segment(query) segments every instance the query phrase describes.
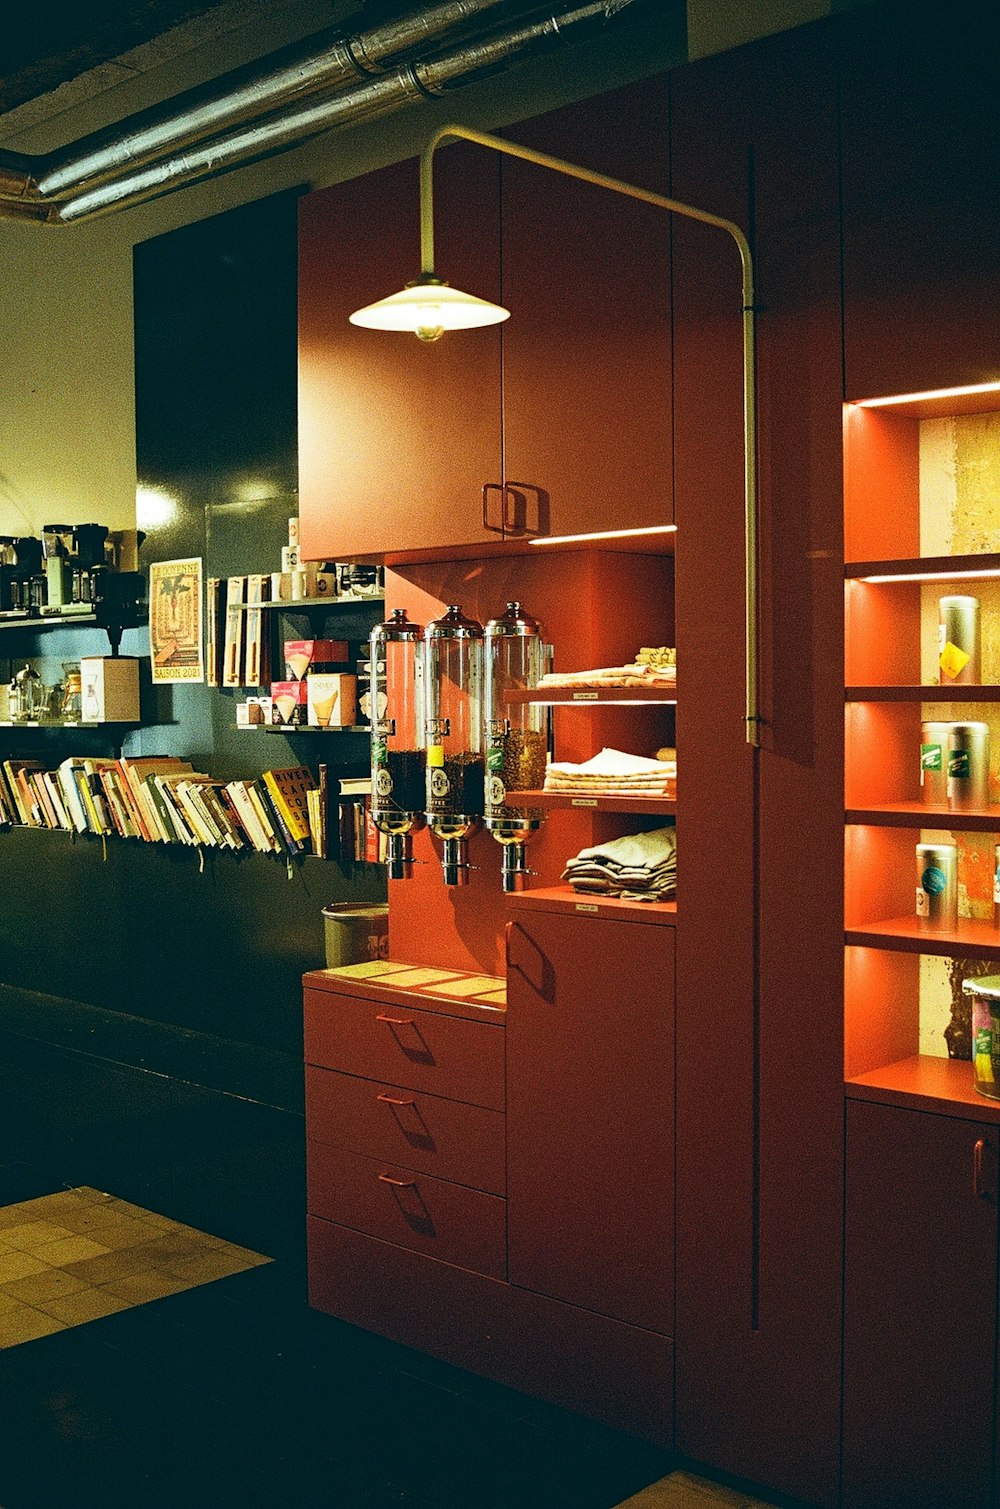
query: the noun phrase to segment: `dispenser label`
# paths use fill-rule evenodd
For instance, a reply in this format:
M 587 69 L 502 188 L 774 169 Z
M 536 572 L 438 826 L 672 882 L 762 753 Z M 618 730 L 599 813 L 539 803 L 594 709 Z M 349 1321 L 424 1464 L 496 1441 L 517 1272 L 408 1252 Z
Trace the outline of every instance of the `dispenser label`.
M 970 660 L 970 656 L 956 645 L 949 640 L 943 645 L 939 659 L 940 668 L 951 680 L 958 676 Z
M 486 797 L 487 805 L 491 807 L 503 807 L 506 795 L 506 788 L 501 778 L 496 775 L 489 775 L 486 786 Z
M 430 744 L 427 750 L 427 767 L 433 769 L 443 769 L 445 761 L 444 748 L 442 744 Z
M 388 797 L 391 793 L 393 788 L 393 781 L 388 769 L 382 767 L 377 770 L 375 781 L 375 791 L 378 796 L 384 798 Z
M 442 768 L 432 768 L 430 778 L 430 794 L 433 799 L 443 799 L 449 791 L 449 779 Z
M 939 743 L 921 744 L 921 771 L 940 772 L 943 768 L 943 746 Z

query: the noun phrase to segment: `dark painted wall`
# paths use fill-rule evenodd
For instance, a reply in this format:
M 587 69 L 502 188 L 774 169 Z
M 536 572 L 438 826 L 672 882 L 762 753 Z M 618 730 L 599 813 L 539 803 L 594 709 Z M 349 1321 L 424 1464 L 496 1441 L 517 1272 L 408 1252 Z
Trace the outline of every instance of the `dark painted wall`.
M 306 859 L 287 872 L 282 860 L 254 854 L 206 853 L 203 868 L 195 850 L 27 830 L 0 833 L 0 1028 L 296 1109 L 301 1103 L 301 972 L 323 963 L 323 906 L 336 899 L 383 899 L 382 870 Z M 200 555 L 206 576 L 278 570 L 289 517 L 296 513 L 296 196 L 285 193 L 176 231 L 134 249 L 138 485 L 171 502 L 171 516 L 147 523 L 142 562 Z M 252 776 L 269 767 L 326 760 L 334 775 L 365 771 L 369 752 L 364 735 L 289 738 L 235 728 L 234 701 L 246 694 L 201 686 L 153 688 L 143 660 L 143 728 L 126 734 L 124 753 L 181 753 L 199 768 L 225 778 Z M 61 662 L 107 651 L 99 630 L 6 633 L 3 660 L 45 657 L 45 679 L 58 680 Z M 29 754 L 53 764 L 75 753 L 118 753 L 102 731 L 39 730 L 32 744 L 6 730 L 0 755 Z M 381 610 L 362 608 L 315 619 L 289 614 L 274 639 L 315 632 L 362 640 Z M 148 655 L 146 630 L 126 633 L 122 653 Z

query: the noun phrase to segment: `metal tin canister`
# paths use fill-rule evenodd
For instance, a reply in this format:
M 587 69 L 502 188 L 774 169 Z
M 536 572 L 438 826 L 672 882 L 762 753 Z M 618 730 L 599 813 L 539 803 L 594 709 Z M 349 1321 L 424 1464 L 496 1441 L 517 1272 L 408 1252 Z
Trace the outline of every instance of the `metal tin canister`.
M 971 997 L 974 1088 L 980 1093 L 994 1099 L 1000 1099 L 1000 976 L 995 975 L 977 979 L 967 979 L 962 982 L 962 992 Z
M 978 684 L 980 680 L 980 651 L 979 600 L 973 596 L 956 595 L 939 598 L 939 684 Z
M 990 749 L 989 726 L 984 722 L 952 722 L 948 736 L 947 775 L 947 796 L 949 808 L 958 809 L 987 807 L 989 800 L 989 779 Z
M 953 844 L 917 843 L 916 848 L 916 914 L 919 926 L 928 930 L 953 931 L 957 926 L 958 914 L 957 847 Z
M 948 801 L 947 780 L 949 722 L 926 721 L 921 724 L 921 750 L 920 771 L 921 797 L 924 804 L 946 806 Z

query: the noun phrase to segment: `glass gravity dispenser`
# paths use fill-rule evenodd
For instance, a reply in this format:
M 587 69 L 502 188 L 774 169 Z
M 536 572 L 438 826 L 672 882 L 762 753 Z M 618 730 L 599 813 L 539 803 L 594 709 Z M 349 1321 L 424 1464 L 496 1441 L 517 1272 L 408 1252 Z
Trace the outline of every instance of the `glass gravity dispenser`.
M 523 611 L 519 602 L 509 602 L 503 615 L 488 622 L 485 628 L 485 692 L 487 745 L 484 808 L 486 828 L 502 846 L 502 885 L 505 893 L 523 889 L 527 875 L 525 844 L 541 822 L 540 810 L 512 808 L 506 798 L 510 790 L 539 790 L 543 787 L 547 758 L 546 710 L 541 704 L 510 701 L 510 695 L 535 689 L 548 664 L 548 649 L 543 643 L 540 623 Z
M 443 617 L 430 623 L 425 633 L 426 663 L 427 731 L 426 811 L 429 828 L 443 840 L 442 864 L 444 885 L 453 886 L 468 882 L 467 839 L 480 823 L 483 811 L 484 785 L 482 682 L 483 629 L 479 623 L 464 616 L 459 606 L 451 605 Z
M 372 700 L 372 730 L 371 753 L 372 797 L 371 814 L 374 825 L 388 836 L 387 870 L 389 879 L 406 879 L 412 872 L 411 834 L 424 824 L 426 758 L 423 698 L 423 627 L 408 620 L 405 610 L 395 609 L 387 621 L 373 628 L 369 639 Z

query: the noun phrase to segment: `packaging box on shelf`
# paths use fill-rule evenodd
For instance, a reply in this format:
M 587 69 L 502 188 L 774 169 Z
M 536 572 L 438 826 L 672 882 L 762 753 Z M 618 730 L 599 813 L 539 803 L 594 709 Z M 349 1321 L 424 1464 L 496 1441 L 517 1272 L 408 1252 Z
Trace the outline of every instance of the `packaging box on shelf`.
M 307 722 L 310 727 L 349 727 L 355 724 L 357 716 L 357 679 L 353 674 L 312 672 L 306 677 L 307 695 Z
M 288 679 L 302 680 L 311 672 L 326 671 L 333 666 L 346 663 L 349 657 L 349 646 L 347 640 L 287 640 L 284 644 L 285 673 Z
M 83 657 L 80 662 L 81 680 L 81 722 L 139 722 L 139 678 L 138 659 L 134 657 Z
M 306 722 L 306 706 L 307 690 L 305 681 L 293 680 L 271 683 L 271 692 L 272 722 L 278 725 L 300 726 Z

